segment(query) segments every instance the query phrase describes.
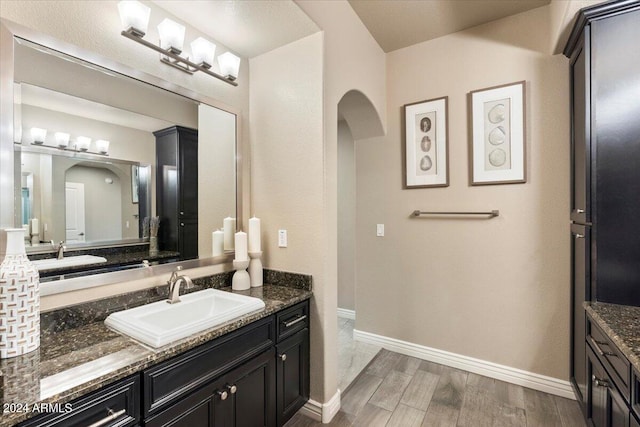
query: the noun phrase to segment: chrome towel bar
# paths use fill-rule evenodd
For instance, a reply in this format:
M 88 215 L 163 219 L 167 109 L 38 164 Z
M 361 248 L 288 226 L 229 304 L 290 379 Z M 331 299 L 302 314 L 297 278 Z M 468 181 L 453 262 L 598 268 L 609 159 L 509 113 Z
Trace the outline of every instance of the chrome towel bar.
M 417 217 L 423 215 L 438 215 L 442 216 L 449 215 L 485 215 L 489 216 L 489 219 L 499 216 L 499 210 L 495 210 L 484 212 L 448 212 L 444 211 L 440 212 L 426 212 L 418 210 L 412 211 L 412 216 Z

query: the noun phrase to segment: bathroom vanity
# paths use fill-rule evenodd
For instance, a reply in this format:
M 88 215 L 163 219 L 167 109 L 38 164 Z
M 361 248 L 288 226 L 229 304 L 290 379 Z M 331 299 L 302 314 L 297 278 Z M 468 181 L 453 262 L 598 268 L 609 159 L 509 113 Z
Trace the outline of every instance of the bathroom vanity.
M 295 287 L 268 285 L 241 293 L 263 299 L 266 308 L 154 350 L 105 327 L 101 319 L 118 305 L 129 307 L 145 302 L 166 298 L 166 287 L 111 298 L 107 301 L 91 303 L 45 315 L 56 319 L 43 319 L 42 344 L 40 350 L 17 358 L 2 361 L 3 387 L 2 402 L 5 410 L 0 425 L 41 426 L 161 426 L 166 425 L 211 426 L 281 426 L 306 403 L 309 395 L 309 299 L 312 295 L 309 287 Z M 212 280 L 196 281 L 196 288 L 217 287 Z M 37 375 L 20 375 L 33 370 Z

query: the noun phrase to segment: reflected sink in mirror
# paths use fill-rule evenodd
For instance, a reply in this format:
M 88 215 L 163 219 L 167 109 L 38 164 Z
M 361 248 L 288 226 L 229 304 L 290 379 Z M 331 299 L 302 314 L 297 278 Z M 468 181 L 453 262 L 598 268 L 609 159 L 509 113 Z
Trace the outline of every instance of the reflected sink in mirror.
M 107 258 L 89 255 L 82 255 L 80 256 L 72 256 L 61 259 L 56 259 L 56 258 L 31 261 L 38 270 L 45 270 L 65 268 L 94 264 L 107 263 Z
M 165 300 L 110 314 L 105 321 L 106 326 L 140 341 L 152 347 L 157 348 L 205 330 L 219 325 L 244 315 L 264 308 L 266 304 L 260 299 L 214 289 L 207 289 L 180 296 L 180 303 L 170 304 Z

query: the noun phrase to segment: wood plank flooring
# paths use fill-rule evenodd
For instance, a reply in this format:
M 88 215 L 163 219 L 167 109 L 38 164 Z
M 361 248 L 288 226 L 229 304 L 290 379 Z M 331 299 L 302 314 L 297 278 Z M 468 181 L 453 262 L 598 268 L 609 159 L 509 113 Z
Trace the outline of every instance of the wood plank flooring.
M 471 373 L 387 351 L 382 349 L 342 395 L 341 410 L 328 426 L 407 427 L 453 426 L 492 427 L 522 426 L 533 427 L 586 427 L 577 402 Z M 287 423 L 285 427 L 319 427 L 324 425 L 298 413 Z

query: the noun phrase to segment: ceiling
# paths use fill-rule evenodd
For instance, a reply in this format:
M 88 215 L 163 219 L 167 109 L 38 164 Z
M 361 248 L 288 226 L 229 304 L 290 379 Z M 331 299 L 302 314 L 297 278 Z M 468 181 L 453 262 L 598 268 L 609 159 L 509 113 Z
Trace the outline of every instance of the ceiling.
M 552 0 L 387 0 L 348 0 L 352 7 L 372 35 L 384 51 L 388 52 L 469 28 L 549 4 Z
M 233 0 L 199 1 L 177 0 L 152 0 L 155 4 L 216 41 L 223 44 L 241 56 L 247 58 L 252 58 L 310 35 L 319 31 L 317 25 L 291 0 L 245 0 L 241 1 Z

